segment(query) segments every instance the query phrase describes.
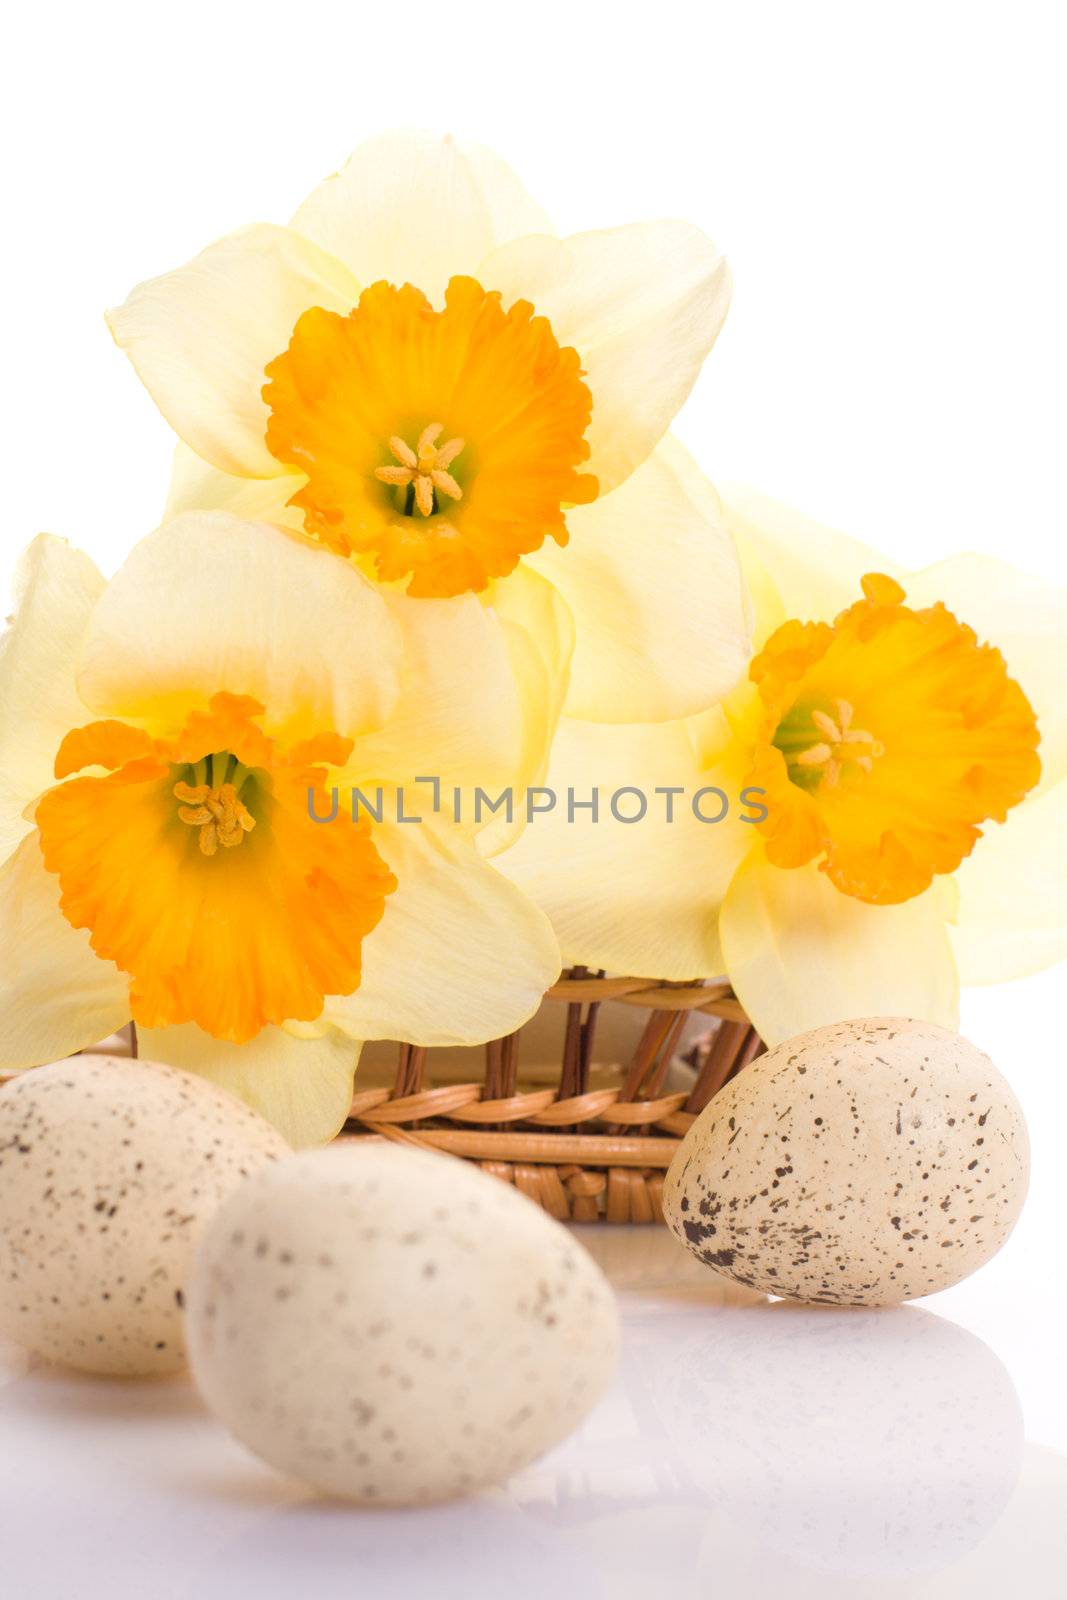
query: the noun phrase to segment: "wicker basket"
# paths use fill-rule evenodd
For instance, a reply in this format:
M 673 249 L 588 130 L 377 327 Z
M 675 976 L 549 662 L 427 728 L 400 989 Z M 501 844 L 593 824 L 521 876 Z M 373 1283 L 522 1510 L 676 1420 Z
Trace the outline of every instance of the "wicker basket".
M 475 1050 L 430 1050 L 405 1044 L 365 1046 L 351 1112 L 340 1139 L 379 1138 L 440 1150 L 478 1163 L 485 1171 L 513 1184 L 559 1220 L 650 1223 L 663 1221 L 661 1197 L 664 1174 L 686 1130 L 715 1093 L 765 1048 L 727 983 L 682 984 L 603 976 L 575 967 L 547 992 L 541 1011 L 528 1028 Z M 627 1060 L 604 1063 L 597 1058 L 598 1027 L 607 1006 L 635 1009 Z M 546 1056 L 538 1025 L 556 1011 L 561 1033 L 550 1058 Z M 117 1053 L 137 1052 L 132 1028 L 96 1047 Z M 710 1023 L 678 1059 L 682 1038 L 697 1017 Z
M 483 1169 L 511 1183 L 561 1221 L 663 1222 L 661 1197 L 664 1174 L 686 1130 L 715 1093 L 764 1048 L 728 984 L 674 984 L 590 974 L 577 967 L 546 993 L 544 1008 L 563 1008 L 562 1046 L 548 1073 L 542 1059 L 532 1073 L 524 1067 L 522 1031 L 484 1046 L 482 1077 L 476 1082 L 468 1064 L 464 1082 L 437 1069 L 436 1058 L 449 1054 L 401 1044 L 390 1073 L 361 1066 L 351 1116 L 342 1138 L 378 1137 L 435 1149 L 477 1162 Z M 597 1022 L 604 1005 L 638 1008 L 646 1015 L 627 1063 L 597 1065 Z M 685 1087 L 663 1092 L 684 1031 L 694 1015 L 709 1018 L 710 1027 L 686 1052 Z

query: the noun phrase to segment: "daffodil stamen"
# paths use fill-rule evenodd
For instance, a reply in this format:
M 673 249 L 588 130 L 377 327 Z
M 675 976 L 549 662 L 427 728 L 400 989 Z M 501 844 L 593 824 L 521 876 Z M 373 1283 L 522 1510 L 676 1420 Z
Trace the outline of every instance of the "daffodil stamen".
M 835 701 L 836 718 L 819 709 L 812 710 L 811 721 L 824 738 L 802 751 L 794 758 L 797 765 L 811 769 L 822 769 L 822 779 L 830 788 L 838 785 L 844 765 L 850 764 L 869 774 L 873 769 L 874 759 L 884 754 L 884 746 L 868 731 L 851 727 L 855 710 L 847 700 L 840 698 Z
M 435 441 L 444 430 L 444 423 L 430 423 L 420 434 L 414 449 L 397 435 L 390 436 L 388 445 L 398 464 L 381 466 L 375 469 L 375 477 L 380 481 L 397 489 L 397 504 L 399 509 L 409 512 L 415 508 L 425 517 L 431 516 L 435 509 L 435 491 L 455 501 L 462 499 L 463 489 L 447 469 L 464 448 L 465 439 L 454 437 L 438 448 Z M 412 504 L 408 507 L 409 490 Z
M 214 856 L 220 843 L 224 848 L 232 848 L 242 843 L 244 836 L 255 827 L 255 820 L 239 798 L 237 787 L 230 781 L 213 786 L 203 783 L 192 785 L 180 780 L 173 788 L 173 795 L 179 801 L 178 816 L 183 823 L 199 829 L 199 847 L 204 856 Z M 213 769 L 219 762 L 219 758 L 214 756 L 210 758 Z

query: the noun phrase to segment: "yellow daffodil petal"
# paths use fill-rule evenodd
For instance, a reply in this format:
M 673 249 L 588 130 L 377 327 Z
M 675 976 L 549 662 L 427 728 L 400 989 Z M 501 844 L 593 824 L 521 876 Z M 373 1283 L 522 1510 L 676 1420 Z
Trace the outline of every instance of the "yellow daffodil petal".
M 727 517 L 727 522 L 741 571 L 750 609 L 754 651 L 761 649 L 771 635 L 788 619 L 777 585 L 770 569 L 752 541 L 738 535 L 734 526 Z M 727 511 L 723 505 L 724 519 Z
M 104 580 L 90 559 L 61 539 L 40 534 L 23 554 L 15 580 L 16 601 L 12 621 L 0 644 L 0 860 L 5 859 L 33 826 L 23 813 L 30 802 L 53 782 L 53 761 L 58 744 L 69 729 L 85 719 L 85 708 L 75 689 L 75 664 L 92 607 L 104 589 Z
M 1067 779 L 1025 800 L 1000 826 L 987 826 L 985 836 L 955 874 L 960 906 L 952 936 L 963 984 L 986 984 L 1019 978 L 1045 969 L 1067 956 Z
M 297 738 L 326 727 L 348 737 L 384 724 L 397 700 L 403 644 L 398 626 L 381 592 L 353 567 L 276 527 L 243 522 L 222 512 L 200 512 L 169 521 L 137 545 L 95 608 L 84 646 L 78 684 L 84 702 L 102 715 L 180 719 L 219 690 L 250 695 L 266 707 L 269 729 Z
M 458 272 L 476 274 L 480 261 L 498 246 L 529 233 L 551 233 L 550 223 L 507 165 L 485 148 L 417 132 L 383 134 L 360 145 L 343 168 L 316 188 L 293 216 L 293 228 L 339 258 L 363 284 L 385 279 L 396 284 L 413 283 L 438 304 L 450 277 Z
M 360 1044 L 332 1031 L 319 1038 L 299 1039 L 279 1028 L 267 1027 L 252 1040 L 239 1046 L 214 1039 L 191 1023 L 158 1029 L 138 1029 L 140 1055 L 204 1077 L 248 1104 L 276 1128 L 295 1149 L 324 1144 L 341 1130 L 351 1105 Z
M 494 584 L 484 598 L 500 622 L 520 700 L 522 723 L 522 754 L 512 782 L 516 802 L 511 823 L 503 812 L 488 822 L 478 837 L 481 851 L 488 857 L 507 847 L 523 829 L 524 790 L 531 784 L 541 783 L 547 771 L 553 739 L 566 695 L 575 641 L 574 619 L 567 605 L 553 585 L 523 563 L 509 577 Z
M 374 842 L 399 884 L 378 927 L 363 942 L 362 984 L 353 995 L 326 1000 L 322 1018 L 357 1039 L 392 1038 L 425 1045 L 468 1044 L 507 1034 L 529 1019 L 561 969 L 558 946 L 545 915 L 481 858 L 472 844 L 426 820 L 420 824 L 374 826 Z
M 557 340 L 577 350 L 593 396 L 589 468 L 598 477 L 601 495 L 617 486 L 650 454 L 686 398 L 725 318 L 730 296 L 730 272 L 715 245 L 698 229 L 684 222 L 654 222 L 578 234 L 562 240 L 539 236 L 518 239 L 491 254 L 479 271 L 485 287 L 502 291 L 505 304 L 524 298 L 550 320 Z
M 548 912 L 566 960 L 621 973 L 678 980 L 722 975 L 723 961 L 716 928 L 716 911 L 737 866 L 754 841 L 754 827 L 740 822 L 741 769 L 737 751 L 727 747 L 718 766 L 702 762 L 693 727 L 685 722 L 622 726 L 563 720 L 555 744 L 547 783 L 557 796 L 554 808 L 534 816 L 515 845 L 496 859 L 496 864 Z M 720 788 L 732 805 L 721 822 L 700 821 L 693 809 L 693 795 Z M 721 799 L 707 793 L 697 804 L 709 820 L 722 812 Z M 640 813 L 637 789 L 647 801 L 647 811 L 640 821 L 619 821 Z M 587 804 L 596 789 L 598 802 L 596 822 Z M 686 791 L 671 798 L 661 791 L 672 786 Z
M 788 617 L 827 622 L 854 600 L 864 574 L 875 571 L 904 580 L 904 570 L 875 550 L 753 490 L 732 486 L 720 490 L 728 526 L 740 550 L 743 565 L 750 556 L 763 581 L 752 587 L 759 610 L 774 608 L 774 615 L 759 615 L 758 642 Z
M 719 699 L 745 677 L 751 646 L 751 620 L 736 553 L 713 487 L 678 441 L 666 439 L 614 494 L 568 513 L 569 542 L 563 550 L 548 541 L 527 561 L 558 587 L 575 617 L 576 643 L 566 715 L 598 722 L 650 722 L 693 715 Z
M 290 499 L 306 482 L 305 476 L 297 472 L 286 472 L 272 478 L 249 478 L 223 472 L 206 461 L 180 440 L 175 449 L 165 514 L 168 521 L 189 512 L 216 510 L 250 522 L 266 522 L 287 528 L 298 534 L 304 534 L 304 515 L 300 509 L 289 504 Z
M 1067 589 L 1024 573 L 996 557 L 967 554 L 946 559 L 906 579 L 911 602 L 921 607 L 940 600 L 974 629 L 978 637 L 996 646 L 1005 658 L 1009 674 L 1019 683 L 1036 714 L 1041 738 L 1039 750 L 1042 771 L 1037 793 L 1058 785 L 1067 772 Z
M 266 365 L 286 346 L 298 317 L 312 305 L 347 313 L 359 298 L 359 284 L 341 263 L 294 230 L 268 225 L 255 225 L 223 238 L 182 267 L 135 287 L 124 305 L 108 314 L 109 326 L 169 424 L 200 455 L 225 471 L 252 476 L 275 476 L 282 468 L 265 443 L 267 411 L 260 394 Z
M 726 968 L 737 995 L 763 1039 L 772 1046 L 793 1035 L 827 1023 L 872 1015 L 895 1015 L 928 1020 L 952 1029 L 958 1026 L 958 982 L 947 926 L 954 899 L 940 884 L 902 905 L 872 906 L 840 893 L 814 865 L 785 870 L 770 865 L 758 850 L 741 865 L 723 901 L 720 929 Z
M 66 1057 L 113 1034 L 130 1019 L 128 981 L 111 962 L 99 959 L 91 949 L 88 932 L 73 929 L 59 910 L 60 888 L 55 878 L 45 870 L 36 831 L 24 839 L 0 869 L 0 1014 L 4 1019 L 0 1037 L 0 1069 L 17 1070 Z
M 351 764 L 356 777 L 408 784 L 420 776 L 436 777 L 444 787 L 514 782 L 522 757 L 523 725 L 522 707 L 503 632 L 496 618 L 471 594 L 448 600 L 418 600 L 387 591 L 384 598 L 405 645 L 398 700 L 386 726 L 358 741 Z M 348 569 L 334 558 L 327 558 L 341 573 Z

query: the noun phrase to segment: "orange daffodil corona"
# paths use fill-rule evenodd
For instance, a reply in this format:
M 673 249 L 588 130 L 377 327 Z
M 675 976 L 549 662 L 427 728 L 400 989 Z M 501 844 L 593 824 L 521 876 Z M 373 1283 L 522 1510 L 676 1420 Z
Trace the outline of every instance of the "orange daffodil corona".
M 370 141 L 301 205 L 289 226 L 253 225 L 210 246 L 186 265 L 140 286 L 109 318 L 113 333 L 179 438 L 169 510 L 214 509 L 285 525 L 357 564 L 370 578 L 431 600 L 476 594 L 494 616 L 523 626 L 530 646 L 513 667 L 524 694 L 531 772 L 542 771 L 560 700 L 571 716 L 609 721 L 656 720 L 692 714 L 717 701 L 745 669 L 750 625 L 736 558 L 711 487 L 666 431 L 717 335 L 729 302 L 730 278 L 720 253 L 698 229 L 682 222 L 643 223 L 559 238 L 513 174 L 488 151 L 426 136 L 400 133 Z M 699 622 L 688 603 L 694 591 L 703 596 Z
M 870 572 L 861 578 L 862 596 L 829 622 L 789 621 L 774 631 L 752 663 L 750 676 L 758 688 L 763 718 L 748 780 L 762 790 L 769 815 L 758 824 L 769 863 L 780 868 L 802 867 L 813 860 L 841 893 L 873 905 L 898 905 L 928 890 L 935 876 L 952 873 L 971 852 L 985 822 L 1002 822 L 1040 778 L 1036 716 L 1021 688 L 1008 674 L 1003 655 L 952 614 L 941 600 L 920 609 L 906 604 L 906 590 L 890 576 Z
M 1062 894 L 1067 845 L 1067 597 L 986 557 L 961 557 L 906 575 L 879 555 L 751 494 L 736 494 L 725 503 L 757 609 L 757 647 L 746 682 L 712 712 L 680 721 L 626 728 L 563 722 L 548 782 L 605 797 L 618 784 L 689 794 L 713 786 L 731 801 L 724 820 L 711 826 L 678 801 L 671 822 L 653 811 L 637 825 L 621 823 L 602 805 L 598 822 L 540 819 L 498 863 L 551 914 L 566 960 L 678 981 L 726 974 L 764 1039 L 771 1044 L 822 1023 L 873 1014 L 910 1015 L 956 1025 L 959 981 L 981 982 L 1021 975 L 1067 955 L 1067 919 Z M 755 790 L 764 813 L 738 801 Z
M 330 814 L 328 788 L 394 791 L 428 770 L 447 783 L 508 782 L 523 760 L 523 711 L 502 632 L 473 596 L 427 603 L 376 588 L 359 570 L 283 530 L 211 511 L 180 516 L 140 543 L 110 585 L 65 542 L 41 535 L 24 558 L 20 603 L 0 659 L 0 852 L 2 1070 L 18 1070 L 92 1045 L 134 1018 L 145 1055 L 202 1073 L 240 1094 L 301 1145 L 335 1134 L 348 1111 L 360 1040 L 386 1036 L 421 1043 L 471 1043 L 509 1031 L 528 1017 L 559 970 L 558 948 L 545 916 L 483 860 L 473 836 L 428 814 L 405 824 L 388 804 L 379 823 L 340 804 L 335 821 L 313 821 Z M 418 816 L 410 788 L 402 814 Z

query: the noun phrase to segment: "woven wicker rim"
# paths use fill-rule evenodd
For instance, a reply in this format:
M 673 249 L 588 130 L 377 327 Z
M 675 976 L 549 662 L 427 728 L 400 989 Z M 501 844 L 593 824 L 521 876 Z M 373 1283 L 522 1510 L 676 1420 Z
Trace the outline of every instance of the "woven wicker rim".
M 558 1083 L 523 1090 L 518 1082 L 521 1030 L 484 1046 L 484 1075 L 480 1081 L 432 1083 L 433 1050 L 400 1043 L 392 1087 L 357 1088 L 341 1140 L 374 1138 L 436 1150 L 471 1161 L 520 1190 L 562 1221 L 663 1222 L 661 1198 L 664 1174 L 689 1127 L 710 1099 L 764 1048 L 728 983 L 675 983 L 629 977 L 610 977 L 577 967 L 546 992 L 544 1004 L 567 1008 Z M 645 1026 L 617 1085 L 590 1087 L 598 1013 L 603 1004 L 621 1004 L 648 1012 Z M 663 1084 L 687 1021 L 696 1012 L 717 1025 L 700 1054 L 691 1089 L 664 1093 Z
M 577 967 L 545 993 L 545 1004 L 565 1004 L 567 1014 L 558 1086 L 521 1090 L 517 1081 L 520 1031 L 485 1046 L 485 1073 L 482 1081 L 427 1085 L 431 1051 L 401 1044 L 393 1087 L 356 1091 L 344 1138 L 376 1138 L 433 1149 L 476 1162 L 486 1171 L 513 1184 L 560 1220 L 662 1222 L 662 1176 L 696 1116 L 720 1088 L 764 1048 L 728 984 L 678 983 L 591 974 Z M 645 1009 L 648 1019 L 621 1082 L 613 1087 L 589 1088 L 599 1006 L 613 1002 Z M 718 1022 L 689 1091 L 663 1093 L 663 1083 L 687 1020 L 696 1012 Z

